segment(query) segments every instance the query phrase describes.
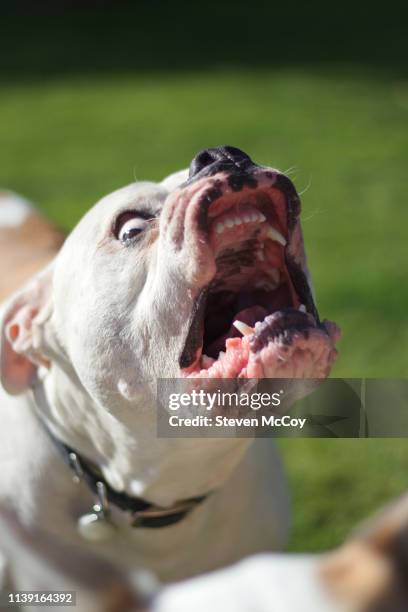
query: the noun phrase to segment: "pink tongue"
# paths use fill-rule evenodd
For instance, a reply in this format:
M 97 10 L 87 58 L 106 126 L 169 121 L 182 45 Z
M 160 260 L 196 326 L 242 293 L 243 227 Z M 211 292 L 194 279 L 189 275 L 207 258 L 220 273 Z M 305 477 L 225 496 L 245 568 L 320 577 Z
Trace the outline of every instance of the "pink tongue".
M 234 321 L 238 320 L 245 323 L 250 326 L 253 327 L 257 321 L 262 321 L 267 316 L 268 312 L 263 306 L 252 306 L 247 308 L 246 308 L 234 315 Z M 228 332 L 213 342 L 210 346 L 208 352 L 211 354 L 225 350 L 225 342 L 227 338 L 242 337 L 242 335 L 232 324 Z

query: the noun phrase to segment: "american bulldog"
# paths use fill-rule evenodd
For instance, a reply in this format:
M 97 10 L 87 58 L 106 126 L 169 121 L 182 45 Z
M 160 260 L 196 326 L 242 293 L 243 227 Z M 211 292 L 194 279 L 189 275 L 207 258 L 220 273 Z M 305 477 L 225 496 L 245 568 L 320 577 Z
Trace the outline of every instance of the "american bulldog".
M 17 589 L 47 584 L 47 579 L 18 569 L 24 542 L 43 540 L 60 551 L 60 564 L 75 565 L 75 554 L 96 556 L 124 571 L 143 566 L 165 581 L 177 580 L 229 564 L 249 554 L 282 548 L 286 541 L 289 518 L 288 495 L 277 451 L 269 439 L 158 439 L 156 432 L 156 378 L 225 379 L 305 377 L 327 377 L 336 355 L 335 344 L 339 334 L 336 324 L 320 320 L 313 297 L 300 226 L 300 200 L 292 183 L 282 172 L 256 164 L 241 150 L 228 146 L 202 151 L 193 159 L 189 171 L 178 172 L 160 183 L 137 182 L 102 198 L 79 222 L 53 260 L 2 306 L 1 358 L 0 505 L 4 533 L 20 533 L 20 546 L 9 545 L 10 536 L 0 540 L 5 560 L 3 574 Z M 12 261 L 6 274 L 14 274 Z

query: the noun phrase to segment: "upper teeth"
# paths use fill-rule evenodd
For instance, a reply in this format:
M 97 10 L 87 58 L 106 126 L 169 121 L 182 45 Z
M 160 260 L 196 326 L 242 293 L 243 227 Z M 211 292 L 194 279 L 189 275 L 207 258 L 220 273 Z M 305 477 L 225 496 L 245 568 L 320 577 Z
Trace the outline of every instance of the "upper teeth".
M 220 221 L 215 225 L 215 229 L 216 233 L 221 234 L 227 228 L 231 228 L 236 225 L 240 225 L 246 223 L 261 223 L 267 219 L 261 212 L 257 211 L 247 212 L 240 215 L 229 216 L 222 221 Z
M 271 226 L 270 226 L 267 231 L 267 237 L 279 243 L 283 246 L 285 246 L 287 242 L 283 235 L 277 230 Z
M 241 215 L 230 216 L 221 221 L 217 222 L 215 226 L 215 230 L 217 234 L 222 234 L 227 229 L 231 229 L 232 227 L 241 225 L 245 223 L 262 223 L 267 219 L 260 211 L 254 211 L 252 212 L 247 212 Z M 269 226 L 266 233 L 266 237 L 277 242 L 283 246 L 287 244 L 286 240 L 282 234 L 278 230 L 271 226 Z

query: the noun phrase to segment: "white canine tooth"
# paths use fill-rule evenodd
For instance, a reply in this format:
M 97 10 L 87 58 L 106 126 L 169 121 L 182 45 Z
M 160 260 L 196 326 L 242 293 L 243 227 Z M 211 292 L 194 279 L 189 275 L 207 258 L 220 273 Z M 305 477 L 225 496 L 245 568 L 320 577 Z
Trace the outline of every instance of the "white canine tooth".
M 225 225 L 230 228 L 234 226 L 234 220 L 230 218 L 228 218 L 227 220 L 226 218 Z
M 262 222 L 266 220 L 266 217 L 262 214 L 264 213 L 259 212 L 258 215 L 259 221 Z
M 267 231 L 267 237 L 271 239 L 272 240 L 277 242 L 283 246 L 286 246 L 287 243 L 285 238 L 284 237 L 279 231 L 274 228 L 270 226 Z
M 254 333 L 254 329 L 243 322 L 237 320 L 233 322 L 233 324 L 238 331 L 244 336 L 250 335 Z
M 301 312 L 305 313 L 307 312 L 306 307 L 304 304 L 301 304 L 298 309 Z
M 258 214 L 255 212 L 254 211 L 251 215 L 251 220 L 252 222 L 256 222 L 258 219 Z
M 224 224 L 221 222 L 220 222 L 216 224 L 215 229 L 216 233 L 220 234 L 221 233 L 224 231 Z
M 242 219 L 238 217 L 235 217 L 234 220 L 235 225 L 239 225 L 242 224 Z
M 251 222 L 251 215 L 249 214 L 244 214 L 243 219 L 243 221 L 247 223 Z

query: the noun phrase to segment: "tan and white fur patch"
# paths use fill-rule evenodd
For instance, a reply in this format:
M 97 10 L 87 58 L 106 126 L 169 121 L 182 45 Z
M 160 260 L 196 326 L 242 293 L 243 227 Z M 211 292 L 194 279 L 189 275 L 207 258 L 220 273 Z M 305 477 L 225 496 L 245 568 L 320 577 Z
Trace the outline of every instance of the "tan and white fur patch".
M 23 285 L 26 281 L 50 262 L 62 244 L 64 236 L 55 226 L 38 213 L 31 203 L 15 193 L 7 191 L 0 191 L 0 302 Z

